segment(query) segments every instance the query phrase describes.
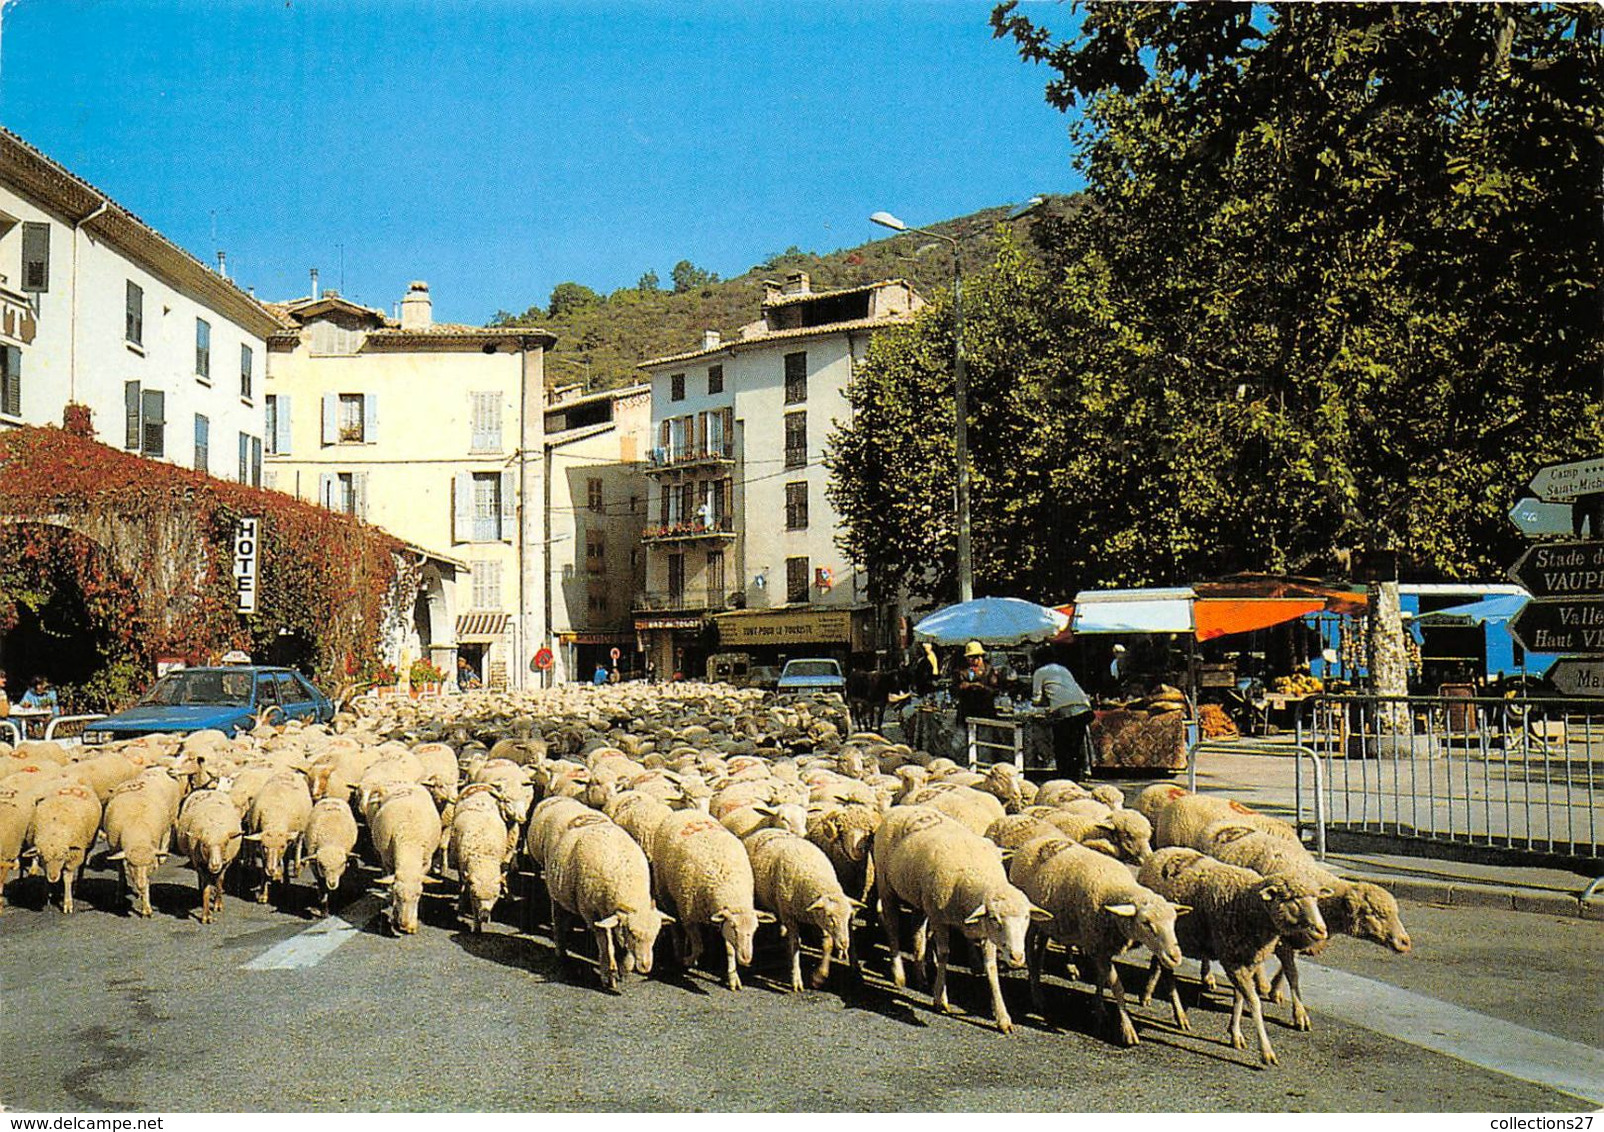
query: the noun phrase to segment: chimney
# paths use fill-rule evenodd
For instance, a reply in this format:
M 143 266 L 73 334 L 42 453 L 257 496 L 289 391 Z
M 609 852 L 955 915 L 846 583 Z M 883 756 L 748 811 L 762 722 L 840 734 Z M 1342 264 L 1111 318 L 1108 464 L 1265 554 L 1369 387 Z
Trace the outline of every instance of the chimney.
M 702 350 L 712 350 L 718 348 L 721 344 L 721 333 L 715 330 L 704 330 L 702 338 Z
M 764 289 L 764 303 L 767 304 L 771 303 L 778 299 L 782 293 L 781 284 L 773 280 L 763 280 L 762 285 Z
M 808 273 L 799 270 L 787 273 L 782 290 L 783 295 L 803 295 L 810 294 L 810 278 Z
M 413 281 L 401 302 L 401 327 L 408 330 L 429 328 L 432 324 L 432 304 L 427 283 L 423 281 Z
M 218 273 L 222 278 L 227 279 L 228 277 L 226 255 L 226 251 L 219 249 L 216 254 L 217 260 L 217 269 Z
M 310 268 L 310 297 L 313 301 L 317 301 L 320 297 L 319 278 L 319 273 L 316 267 Z

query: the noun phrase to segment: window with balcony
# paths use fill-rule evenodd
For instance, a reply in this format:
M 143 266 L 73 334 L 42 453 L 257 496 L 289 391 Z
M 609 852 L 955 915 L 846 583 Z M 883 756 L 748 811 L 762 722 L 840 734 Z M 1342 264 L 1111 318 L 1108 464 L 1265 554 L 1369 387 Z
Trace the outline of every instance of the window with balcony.
M 785 484 L 786 529 L 795 530 L 805 529 L 808 525 L 808 497 L 806 480 Z
M 809 601 L 809 561 L 807 557 L 786 558 L 787 596 L 787 603 L 805 603 Z
M 516 472 L 508 470 L 497 472 L 461 472 L 453 479 L 453 542 L 486 542 L 507 541 L 511 539 L 516 517 Z
M 784 400 L 787 405 L 802 403 L 807 400 L 807 355 L 805 351 L 784 355 Z
M 784 414 L 784 468 L 801 467 L 807 465 L 807 418 L 805 410 Z
M 197 377 L 204 381 L 210 381 L 210 325 L 206 320 L 197 318 L 195 330 L 195 372 Z
M 685 374 L 679 373 L 670 376 L 670 400 L 675 402 L 684 400 L 686 395 Z

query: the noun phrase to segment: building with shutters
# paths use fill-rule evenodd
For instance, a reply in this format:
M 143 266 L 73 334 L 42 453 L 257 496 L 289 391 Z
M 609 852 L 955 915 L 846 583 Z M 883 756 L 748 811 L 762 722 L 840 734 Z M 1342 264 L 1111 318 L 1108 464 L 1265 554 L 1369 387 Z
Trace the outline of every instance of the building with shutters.
M 173 244 L 110 198 L 8 131 L 0 129 L 0 430 L 25 424 L 61 425 L 68 403 L 87 405 L 99 440 L 144 456 L 205 471 L 220 478 L 259 485 L 263 455 L 262 388 L 267 336 L 279 326 L 272 313 L 225 277 Z
M 714 651 L 749 653 L 755 663 L 775 663 L 787 655 L 848 655 L 871 647 L 865 578 L 836 545 L 840 519 L 825 496 L 827 439 L 836 422 L 850 416 L 846 386 L 874 331 L 908 321 L 924 302 L 905 281 L 892 280 L 837 291 L 813 292 L 806 272 L 792 272 L 783 283 L 767 283 L 761 319 L 741 329 L 741 338 L 726 343 L 709 331 L 699 349 L 642 363 L 651 387 L 653 446 L 647 454 L 646 585 L 635 601 L 634 624 L 656 674 L 705 675 L 705 660 Z

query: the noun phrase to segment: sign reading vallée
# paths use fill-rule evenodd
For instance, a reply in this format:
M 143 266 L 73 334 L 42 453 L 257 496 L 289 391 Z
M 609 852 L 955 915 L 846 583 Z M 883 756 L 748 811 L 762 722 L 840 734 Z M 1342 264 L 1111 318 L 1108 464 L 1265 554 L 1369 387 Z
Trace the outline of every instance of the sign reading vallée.
M 1550 600 L 1532 601 L 1522 608 L 1509 623 L 1510 632 L 1530 652 L 1604 657 L 1604 595 Z

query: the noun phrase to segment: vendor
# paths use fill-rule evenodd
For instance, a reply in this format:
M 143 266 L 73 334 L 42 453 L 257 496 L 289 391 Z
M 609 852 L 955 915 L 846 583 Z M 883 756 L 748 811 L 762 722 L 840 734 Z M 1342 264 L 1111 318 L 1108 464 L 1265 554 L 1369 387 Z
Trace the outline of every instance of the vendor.
M 908 667 L 908 684 L 911 690 L 921 696 L 934 692 L 939 686 L 941 678 L 941 663 L 931 642 L 923 642 L 921 648 Z
M 1046 708 L 1057 774 L 1063 778 L 1074 779 L 1084 776 L 1090 764 L 1087 746 L 1089 727 L 1094 717 L 1090 699 L 1050 646 L 1038 651 L 1034 659 L 1036 667 L 1032 677 L 1032 703 Z
M 979 641 L 971 640 L 965 647 L 962 666 L 957 673 L 954 684 L 954 693 L 957 705 L 957 722 L 961 727 L 971 718 L 993 718 L 1000 681 L 997 671 L 988 662 L 984 648 Z

